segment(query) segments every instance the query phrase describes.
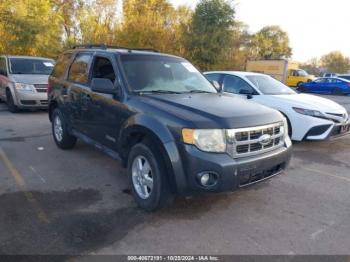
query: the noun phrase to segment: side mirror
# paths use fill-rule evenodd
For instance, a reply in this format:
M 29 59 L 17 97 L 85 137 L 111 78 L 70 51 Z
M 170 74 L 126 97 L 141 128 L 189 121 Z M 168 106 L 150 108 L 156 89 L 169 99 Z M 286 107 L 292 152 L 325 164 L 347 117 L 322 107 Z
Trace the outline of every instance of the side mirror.
M 247 95 L 248 100 L 249 99 L 252 99 L 253 97 L 253 93 L 250 91 L 246 89 L 242 89 L 238 92 L 240 93 L 238 94 Z
M 91 90 L 94 92 L 102 93 L 106 94 L 110 94 L 114 95 L 119 96 L 119 90 L 116 88 L 115 87 L 113 83 L 110 79 L 102 78 L 93 78 L 91 84 Z
M 219 93 L 222 92 L 222 89 L 219 83 L 218 82 L 213 80 L 214 81 L 210 81 L 211 83 L 214 87 Z

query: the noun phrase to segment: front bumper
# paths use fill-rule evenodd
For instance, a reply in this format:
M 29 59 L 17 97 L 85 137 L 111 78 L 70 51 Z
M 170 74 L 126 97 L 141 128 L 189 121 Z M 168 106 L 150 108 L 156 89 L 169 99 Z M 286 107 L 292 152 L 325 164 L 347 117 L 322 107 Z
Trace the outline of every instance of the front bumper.
M 187 182 L 187 188 L 186 192 L 190 195 L 194 193 L 215 192 L 227 192 L 234 191 L 242 187 L 262 181 L 281 173 L 288 165 L 291 157 L 292 151 L 291 145 L 286 146 L 264 154 L 248 157 L 238 159 L 234 159 L 227 154 L 217 154 L 202 152 L 194 146 L 188 145 L 184 145 L 183 154 L 182 155 Z M 198 180 L 197 174 L 204 172 L 212 172 L 217 174 L 218 179 L 216 184 L 211 187 L 202 187 Z
M 342 123 L 336 123 L 329 121 L 329 123 L 325 125 L 316 126 L 310 129 L 306 135 L 305 136 L 305 140 L 322 140 L 333 139 L 345 136 L 350 134 L 350 121 L 349 121 Z
M 31 92 L 16 91 L 15 98 L 15 103 L 17 107 L 22 108 L 47 108 L 48 106 L 48 98 L 47 93 Z

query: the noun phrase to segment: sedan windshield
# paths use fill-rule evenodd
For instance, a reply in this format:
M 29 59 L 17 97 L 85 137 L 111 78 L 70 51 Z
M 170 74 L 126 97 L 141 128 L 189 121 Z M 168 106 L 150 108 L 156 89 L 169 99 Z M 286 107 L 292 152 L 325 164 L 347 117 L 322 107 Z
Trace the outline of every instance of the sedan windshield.
M 53 69 L 54 65 L 54 61 L 52 60 L 39 59 L 19 58 L 11 58 L 9 59 L 10 65 L 10 73 L 13 74 L 25 74 L 46 75 L 50 75 Z
M 156 55 L 123 55 L 121 59 L 123 67 L 130 89 L 135 92 L 142 93 L 218 93 L 212 85 L 191 63 L 183 59 L 172 57 Z
M 279 95 L 292 94 L 296 94 L 296 92 L 279 81 L 269 76 L 259 75 L 251 75 L 246 77 L 253 83 L 255 87 L 259 89 L 263 94 L 268 95 Z

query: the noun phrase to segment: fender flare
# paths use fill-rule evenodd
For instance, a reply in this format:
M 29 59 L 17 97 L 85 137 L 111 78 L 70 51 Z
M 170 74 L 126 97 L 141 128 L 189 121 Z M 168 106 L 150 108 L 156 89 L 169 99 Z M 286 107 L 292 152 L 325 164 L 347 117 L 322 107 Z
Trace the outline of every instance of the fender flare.
M 137 114 L 128 119 L 121 128 L 122 132 L 120 134 L 118 138 L 118 145 L 120 145 L 120 153 L 121 151 L 124 159 L 128 157 L 125 154 L 125 150 L 123 150 L 123 146 L 125 146 L 129 140 L 129 137 L 133 135 L 133 133 L 141 133 L 147 136 L 157 140 L 161 144 L 163 151 L 162 153 L 166 154 L 165 158 L 169 161 L 166 161 L 167 169 L 170 170 L 169 174 L 169 182 L 175 183 L 175 187 L 171 186 L 173 190 L 180 194 L 186 190 L 187 184 L 187 180 L 182 163 L 179 150 L 176 144 L 176 142 L 171 132 L 166 126 L 156 119 L 150 116 L 145 115 L 141 114 Z

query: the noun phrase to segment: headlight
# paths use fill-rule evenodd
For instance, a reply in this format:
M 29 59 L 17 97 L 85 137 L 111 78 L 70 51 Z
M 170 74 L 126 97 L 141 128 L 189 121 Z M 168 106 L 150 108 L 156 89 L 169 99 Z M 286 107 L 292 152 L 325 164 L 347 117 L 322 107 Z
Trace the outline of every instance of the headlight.
M 217 153 L 222 152 L 226 152 L 226 145 L 225 130 L 221 129 L 183 129 L 182 131 L 182 135 L 184 143 L 194 145 L 201 150 L 207 152 L 215 152 Z
M 34 85 L 21 83 L 16 83 L 15 86 L 17 90 L 22 91 L 34 92 L 35 90 L 35 89 Z
M 293 107 L 293 110 L 298 113 L 305 115 L 316 117 L 323 118 L 324 116 L 320 111 L 305 109 Z

